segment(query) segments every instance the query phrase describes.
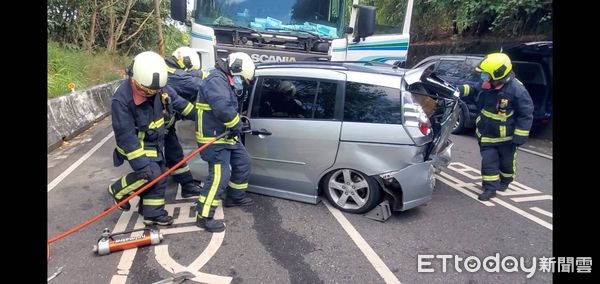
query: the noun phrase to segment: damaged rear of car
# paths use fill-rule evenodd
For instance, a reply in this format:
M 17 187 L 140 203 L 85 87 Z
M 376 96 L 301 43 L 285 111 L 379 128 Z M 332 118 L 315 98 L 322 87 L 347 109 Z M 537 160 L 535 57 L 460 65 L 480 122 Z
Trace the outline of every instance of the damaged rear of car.
M 399 90 L 401 96 L 402 114 L 402 126 L 396 129 L 391 125 L 384 126 L 380 129 L 379 138 L 374 138 L 362 145 L 358 143 L 341 141 L 335 166 L 349 168 L 350 179 L 353 179 L 353 170 L 358 168 L 369 173 L 380 172 L 369 176 L 365 179 L 373 178 L 384 192 L 379 208 L 373 209 L 376 205 L 360 208 L 341 205 L 340 199 L 331 194 L 331 180 L 327 186 L 323 185 L 326 195 L 335 206 L 344 211 L 362 213 L 372 209 L 374 219 L 385 220 L 387 215 L 385 211 L 388 203 L 391 211 L 404 211 L 426 203 L 430 200 L 435 184 L 435 173 L 441 171 L 449 164 L 451 157 L 452 142 L 448 139 L 456 118 L 454 114 L 458 107 L 459 95 L 457 90 L 451 85 L 433 74 L 431 68 L 398 71 L 403 73 Z M 344 163 L 349 160 L 359 161 L 363 165 Z M 406 137 L 411 141 L 404 145 Z M 369 134 L 371 130 L 363 130 Z M 374 129 L 379 126 L 371 125 Z
M 458 99 L 458 90 L 425 68 L 410 70 L 393 68 L 389 65 L 369 63 L 297 62 L 293 63 L 272 63 L 258 65 L 255 74 L 255 82 L 250 94 L 247 106 L 242 112 L 250 119 L 252 132 L 245 135 L 243 142 L 252 159 L 252 167 L 248 190 L 256 193 L 314 204 L 318 203 L 322 194 L 336 207 L 345 212 L 364 213 L 383 203 L 388 205 L 389 210 L 408 210 L 429 201 L 435 184 L 435 173 L 449 164 L 452 144 L 448 139 L 454 122 Z M 186 151 L 193 149 L 192 139 L 193 127 L 183 122 L 176 124 Z M 207 167 L 203 161 L 197 159 L 189 163 L 195 177 L 207 176 Z

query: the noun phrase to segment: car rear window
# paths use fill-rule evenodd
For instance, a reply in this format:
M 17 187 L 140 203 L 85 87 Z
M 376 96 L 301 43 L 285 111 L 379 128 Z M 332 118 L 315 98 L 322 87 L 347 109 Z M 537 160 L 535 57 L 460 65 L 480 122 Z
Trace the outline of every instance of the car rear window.
M 368 84 L 352 82 L 347 82 L 344 103 L 344 121 L 355 122 L 380 123 L 387 124 L 401 124 L 402 120 L 402 110 L 400 96 L 400 90 L 393 88 Z

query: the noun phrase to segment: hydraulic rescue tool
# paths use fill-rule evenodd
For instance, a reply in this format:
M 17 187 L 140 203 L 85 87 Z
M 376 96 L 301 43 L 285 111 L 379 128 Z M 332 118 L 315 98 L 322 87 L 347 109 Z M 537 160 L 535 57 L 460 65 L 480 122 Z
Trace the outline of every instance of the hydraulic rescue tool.
M 114 252 L 143 246 L 159 244 L 163 240 L 163 236 L 158 229 L 146 228 L 139 229 L 118 233 L 110 233 L 109 229 L 105 228 L 97 244 L 93 246 L 93 251 L 101 255 L 106 255 Z M 143 230 L 143 234 L 136 236 L 132 236 L 120 238 L 114 238 L 114 237 L 131 233 Z

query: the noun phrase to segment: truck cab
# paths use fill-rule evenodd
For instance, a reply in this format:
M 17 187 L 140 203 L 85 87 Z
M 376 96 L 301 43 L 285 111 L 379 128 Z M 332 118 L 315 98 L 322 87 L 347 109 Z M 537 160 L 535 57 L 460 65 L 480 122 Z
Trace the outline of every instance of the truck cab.
M 178 21 L 186 22 L 191 28 L 191 47 L 197 50 L 201 58 L 202 69 L 208 69 L 215 65 L 215 58 L 224 58 L 231 52 L 246 52 L 256 63 L 310 61 L 374 61 L 391 64 L 405 61 L 408 48 L 410 23 L 413 0 L 408 0 L 407 11 L 402 32 L 397 34 L 375 35 L 375 7 L 359 5 L 359 0 L 354 0 L 350 9 L 347 8 L 344 0 L 280 0 L 276 2 L 265 0 L 231 1 L 223 0 L 195 0 L 191 21 L 187 19 L 187 0 L 172 0 L 171 5 L 171 17 Z

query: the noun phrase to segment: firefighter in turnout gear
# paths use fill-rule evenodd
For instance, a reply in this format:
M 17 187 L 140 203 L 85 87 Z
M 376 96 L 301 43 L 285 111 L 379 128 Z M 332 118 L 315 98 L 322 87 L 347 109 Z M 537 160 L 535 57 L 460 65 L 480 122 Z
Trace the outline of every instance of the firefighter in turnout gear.
M 167 65 L 168 77 L 167 86 L 171 87 L 176 91 L 178 95 L 184 98 L 190 102 L 195 103 L 198 90 L 202 78 L 194 75 L 191 71 L 200 68 L 200 61 L 199 56 L 195 51 L 188 47 L 180 47 L 173 52 L 172 56 L 165 59 Z M 173 115 L 167 112 L 165 118 L 165 126 L 166 130 L 164 143 L 166 167 L 170 168 L 185 157 L 179 141 L 176 133 L 175 122 L 181 118 L 177 114 Z M 186 162 L 172 173 L 173 178 L 181 187 L 181 197 L 186 198 L 200 195 L 201 187 L 194 179 Z
M 209 232 L 222 232 L 225 228 L 224 221 L 213 219 L 216 208 L 221 205 L 223 192 L 226 196 L 223 205 L 227 207 L 234 206 L 250 206 L 255 202 L 247 196 L 245 191 L 248 187 L 248 180 L 250 173 L 250 158 L 243 144 L 238 140 L 243 127 L 238 112 L 238 104 L 236 93 L 243 91 L 244 85 L 248 86 L 254 75 L 255 64 L 247 54 L 239 52 L 229 54 L 225 62 L 219 60 L 215 67 L 201 84 L 196 105 L 198 120 L 197 126 L 196 139 L 199 145 L 206 144 L 217 136 L 228 130 L 233 134 L 225 138 L 218 140 L 200 153 L 203 160 L 208 162 L 209 170 L 197 207 L 197 225 Z
M 479 200 L 485 201 L 495 196 L 497 191 L 505 191 L 514 179 L 516 172 L 516 148 L 526 142 L 532 125 L 534 108 L 532 100 L 528 92 L 520 81 L 515 77 L 510 59 L 505 53 L 493 53 L 488 55 L 481 61 L 476 69 L 481 75 L 481 82 L 479 86 L 463 85 L 459 88 L 462 96 L 475 95 L 478 91 L 477 104 L 480 113 L 476 119 L 476 134 L 479 142 L 482 159 L 481 169 L 483 192 L 479 196 Z
M 193 104 L 178 96 L 174 90 L 166 85 L 167 81 L 167 67 L 162 57 L 156 53 L 148 51 L 137 55 L 128 69 L 129 78 L 123 81 L 114 94 L 111 105 L 112 115 L 112 124 L 117 146 L 113 153 L 113 161 L 115 166 L 121 166 L 126 159 L 134 171 L 119 179 L 108 187 L 108 191 L 116 203 L 143 186 L 147 182 L 153 180 L 166 170 L 163 149 L 165 126 L 164 116 L 167 111 L 176 111 L 188 119 L 195 120 L 196 114 Z M 138 196 L 141 198 L 139 212 L 144 218 L 144 225 L 169 225 L 173 223 L 173 218 L 164 210 L 166 182 L 164 178 Z M 130 204 L 126 203 L 120 207 L 126 211 L 130 209 Z

